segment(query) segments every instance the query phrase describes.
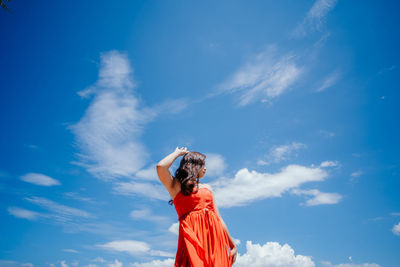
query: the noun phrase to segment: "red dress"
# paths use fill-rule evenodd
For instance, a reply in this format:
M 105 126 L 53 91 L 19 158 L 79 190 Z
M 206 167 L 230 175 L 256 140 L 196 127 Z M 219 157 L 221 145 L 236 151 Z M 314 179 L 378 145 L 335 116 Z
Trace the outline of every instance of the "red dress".
M 179 217 L 179 231 L 178 246 L 175 261 L 175 267 L 184 267 L 188 266 L 195 267 L 231 267 L 231 256 L 229 244 L 229 239 L 224 229 L 221 221 L 214 208 L 213 196 L 211 192 L 208 188 L 203 187 L 198 189 L 198 191 L 185 197 L 180 191 L 173 200 L 176 211 Z

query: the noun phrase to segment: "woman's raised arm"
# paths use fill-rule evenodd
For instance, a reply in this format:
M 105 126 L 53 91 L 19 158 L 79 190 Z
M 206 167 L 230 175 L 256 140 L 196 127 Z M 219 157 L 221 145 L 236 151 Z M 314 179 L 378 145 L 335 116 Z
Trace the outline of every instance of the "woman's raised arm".
M 157 173 L 160 180 L 167 189 L 170 194 L 173 193 L 173 178 L 169 171 L 169 168 L 175 160 L 178 157 L 187 153 L 188 152 L 186 147 L 176 147 L 175 151 L 168 155 L 160 161 L 158 162 L 157 167 Z

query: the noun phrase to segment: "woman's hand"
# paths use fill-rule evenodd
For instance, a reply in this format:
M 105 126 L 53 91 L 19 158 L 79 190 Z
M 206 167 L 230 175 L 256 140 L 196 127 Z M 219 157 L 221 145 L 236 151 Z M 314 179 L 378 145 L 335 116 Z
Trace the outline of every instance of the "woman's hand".
M 231 256 L 232 254 L 231 259 L 231 265 L 233 265 L 236 260 L 237 252 L 237 248 L 235 245 L 232 249 L 231 247 Z
M 186 147 L 180 147 L 182 148 L 176 147 L 175 151 L 173 152 L 177 153 L 178 156 L 180 156 L 185 154 L 189 152 Z

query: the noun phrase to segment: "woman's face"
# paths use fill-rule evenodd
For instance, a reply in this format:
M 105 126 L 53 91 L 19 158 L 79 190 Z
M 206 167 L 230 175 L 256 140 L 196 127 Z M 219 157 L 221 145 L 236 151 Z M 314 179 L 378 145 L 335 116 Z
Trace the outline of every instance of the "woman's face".
M 205 175 L 206 171 L 206 166 L 205 165 L 200 169 L 199 174 L 199 178 L 201 178 Z

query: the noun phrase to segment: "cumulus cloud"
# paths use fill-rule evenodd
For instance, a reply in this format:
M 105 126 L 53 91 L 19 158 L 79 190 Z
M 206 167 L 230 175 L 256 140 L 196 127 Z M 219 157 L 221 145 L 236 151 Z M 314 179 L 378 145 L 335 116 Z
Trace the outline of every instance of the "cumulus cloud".
M 262 267 L 266 266 L 277 267 L 314 267 L 315 264 L 310 256 L 296 255 L 293 249 L 287 244 L 281 245 L 276 242 L 268 242 L 263 245 L 258 244 L 254 244 L 250 241 L 246 241 L 246 253 L 242 255 L 238 254 L 235 266 L 242 267 L 252 266 L 255 267 Z
M 19 218 L 22 218 L 30 220 L 34 220 L 38 218 L 41 214 L 37 212 L 32 211 L 21 208 L 15 207 L 9 207 L 8 210 L 9 214 Z
M 317 182 L 325 180 L 328 176 L 328 172 L 323 167 L 325 166 L 315 167 L 308 167 L 297 165 L 289 165 L 281 169 L 280 172 L 271 174 L 269 173 L 262 173 L 255 171 L 250 171 L 246 168 L 241 169 L 235 174 L 234 178 L 223 177 L 217 181 L 213 183 L 213 185 L 216 201 L 219 206 L 224 207 L 244 206 L 254 201 L 274 197 L 281 197 L 283 193 L 300 186 L 308 182 Z M 326 166 L 330 164 L 322 164 Z
M 301 37 L 305 36 L 309 33 L 313 32 L 317 30 L 320 31 L 325 22 L 327 14 L 336 6 L 338 0 L 317 0 L 311 8 L 301 23 L 299 23 L 292 33 L 292 37 Z
M 175 222 L 177 223 L 174 223 L 170 226 L 168 230 L 170 230 L 168 231 L 176 235 L 179 235 L 179 222 Z
M 172 254 L 167 252 L 156 250 L 152 250 L 149 244 L 145 242 L 133 240 L 116 240 L 118 241 L 114 241 L 103 244 L 97 244 L 96 247 L 111 251 L 122 252 L 128 253 L 135 256 L 142 255 L 146 255 L 159 256 L 168 257 L 175 256 Z
M 302 72 L 301 68 L 297 65 L 295 55 L 290 53 L 282 56 L 278 56 L 276 50 L 276 46 L 270 46 L 264 52 L 260 53 L 241 67 L 223 83 L 218 88 L 217 94 L 225 92 L 231 93 L 238 92 L 239 94 L 239 99 L 238 106 L 245 106 L 257 100 L 265 102 L 277 97 L 289 90 L 300 76 Z
M 206 176 L 210 176 L 212 177 L 220 175 L 225 171 L 227 165 L 223 156 L 219 154 L 213 153 L 206 153 L 206 168 L 207 166 Z
M 290 192 L 296 195 L 305 195 L 312 196 L 312 198 L 307 200 L 304 204 L 307 206 L 313 206 L 327 204 L 337 204 L 342 198 L 341 194 L 335 193 L 331 193 L 321 192 L 318 190 L 314 189 L 308 190 L 304 190 L 294 189 Z
M 393 234 L 398 235 L 400 236 L 400 222 L 396 224 L 395 224 L 392 229 Z
M 257 164 L 262 165 L 268 165 L 272 163 L 276 163 L 290 159 L 290 157 L 295 156 L 297 156 L 296 152 L 301 149 L 306 147 L 306 145 L 298 142 L 293 142 L 290 144 L 283 145 L 279 146 L 276 146 L 270 149 L 269 153 L 264 157 L 266 158 L 262 160 L 258 160 Z
M 20 179 L 26 182 L 38 185 L 45 186 L 49 186 L 60 185 L 61 183 L 57 180 L 46 175 L 38 173 L 28 173 L 20 177 Z
M 118 259 L 114 259 L 116 260 L 112 263 L 110 263 L 109 262 L 108 267 L 122 267 L 122 262 L 118 261 Z

